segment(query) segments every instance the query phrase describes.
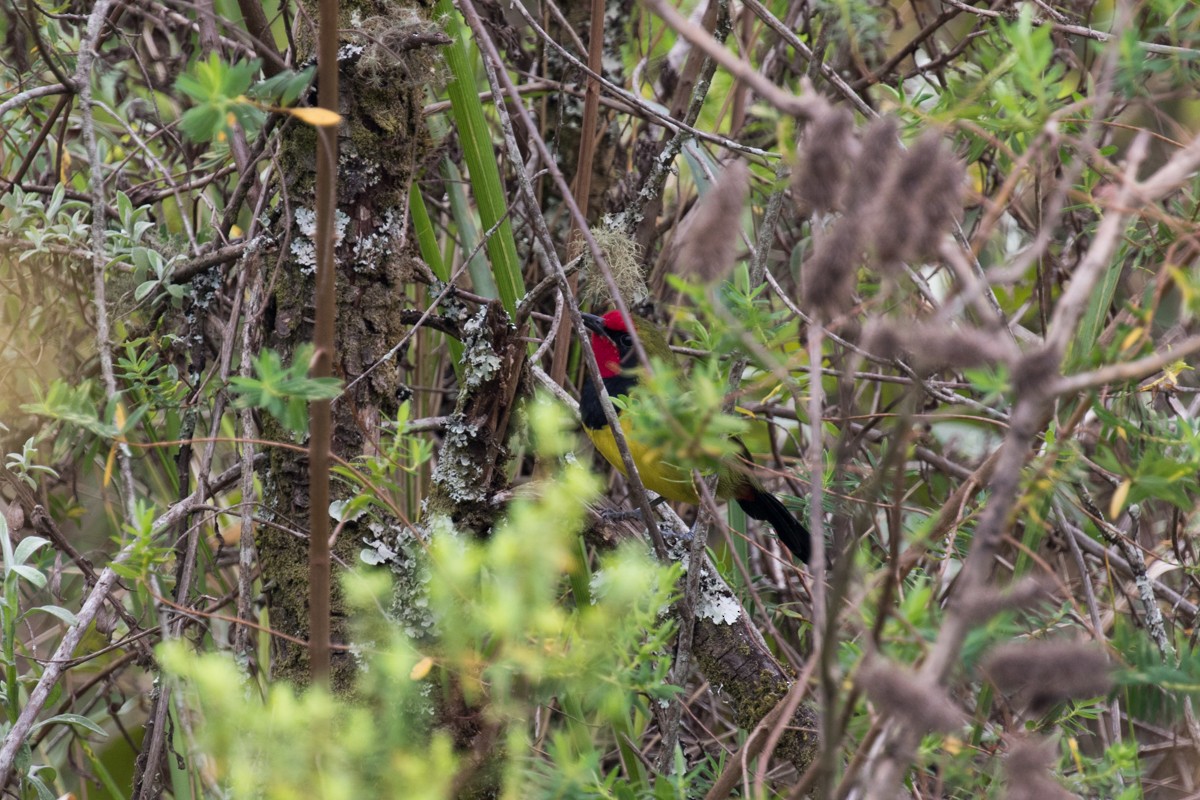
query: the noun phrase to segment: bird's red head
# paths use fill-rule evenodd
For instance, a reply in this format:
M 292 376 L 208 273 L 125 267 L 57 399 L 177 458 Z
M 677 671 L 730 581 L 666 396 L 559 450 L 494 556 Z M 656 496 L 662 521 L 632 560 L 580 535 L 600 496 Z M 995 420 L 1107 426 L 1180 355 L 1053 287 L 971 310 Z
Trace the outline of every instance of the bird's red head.
M 602 315 L 601 319 L 603 320 L 605 328 L 612 331 L 627 332 L 628 328 L 624 318 L 619 310 L 614 309 Z
M 615 377 L 621 373 L 621 362 L 633 345 L 627 325 L 619 310 L 612 310 L 601 316 L 585 315 L 585 323 L 591 332 L 591 343 L 600 371 L 601 378 Z

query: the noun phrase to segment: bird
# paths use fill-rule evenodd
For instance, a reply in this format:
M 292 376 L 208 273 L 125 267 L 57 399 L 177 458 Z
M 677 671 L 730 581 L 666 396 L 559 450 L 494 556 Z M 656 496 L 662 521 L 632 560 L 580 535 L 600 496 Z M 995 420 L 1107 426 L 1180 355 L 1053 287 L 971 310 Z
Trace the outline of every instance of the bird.
M 788 550 L 803 563 L 808 563 L 812 546 L 809 532 L 778 498 L 765 489 L 757 478 L 733 457 L 726 457 L 718 465 L 717 500 L 735 500 L 748 517 L 769 523 Z M 620 311 L 614 310 L 601 315 L 582 313 L 605 388 L 610 397 L 625 397 L 638 388 L 640 368 L 632 336 Z M 697 505 L 700 500 L 689 469 L 662 460 L 660 452 L 641 442 L 628 417 L 617 412 L 632 457 L 644 487 L 670 500 Z M 584 379 L 579 407 L 584 430 L 600 454 L 624 475 L 626 468 L 606 418 L 600 395 L 590 380 Z M 636 334 L 647 356 L 674 363 L 674 357 L 664 332 L 654 323 L 643 317 L 631 315 Z M 749 454 L 744 445 L 738 442 L 748 463 Z

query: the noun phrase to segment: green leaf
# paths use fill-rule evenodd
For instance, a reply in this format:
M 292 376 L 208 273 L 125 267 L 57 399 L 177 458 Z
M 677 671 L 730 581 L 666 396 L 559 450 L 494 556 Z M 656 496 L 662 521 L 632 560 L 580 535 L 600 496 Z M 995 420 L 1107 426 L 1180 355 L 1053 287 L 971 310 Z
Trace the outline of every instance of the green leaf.
M 187 110 L 180 119 L 180 127 L 187 136 L 194 141 L 203 142 L 211 141 L 223 125 L 223 119 L 220 109 L 210 106 L 200 106 Z
M 46 605 L 32 608 L 28 610 L 21 615 L 23 618 L 34 612 L 39 611 L 49 614 L 72 626 L 76 624 L 79 619 L 69 610 L 60 606 Z
M 21 564 L 13 564 L 9 571 L 18 575 L 39 588 L 43 588 L 46 584 L 47 580 L 44 574 L 40 571 L 30 566 Z
M 1078 359 L 1087 359 L 1093 351 L 1094 346 L 1105 325 L 1112 302 L 1123 271 L 1124 259 L 1116 259 L 1107 269 L 1100 284 L 1090 297 L 1087 308 L 1079 326 L 1072 348 L 1072 354 Z
M 250 87 L 246 94 L 255 99 L 276 104 L 282 106 L 291 106 L 311 83 L 315 72 L 315 67 L 311 66 L 299 72 L 288 70 L 283 71 L 272 77 L 259 82 Z
M 37 775 L 26 776 L 26 781 L 33 786 L 37 794 L 38 800 L 56 800 L 57 794 L 51 791 L 42 778 Z M 53 776 L 54 770 L 48 770 Z
M 421 255 L 437 278 L 443 281 L 450 281 L 450 272 L 442 257 L 431 219 L 416 181 L 410 187 L 410 206 L 413 225 Z M 461 379 L 463 344 L 452 337 L 447 336 L 446 340 L 451 356 L 451 360 L 456 376 Z
M 239 408 L 259 408 L 268 412 L 294 433 L 300 433 L 308 428 L 307 402 L 334 398 L 342 392 L 341 381 L 333 377 L 313 378 L 306 375 L 313 348 L 310 344 L 297 349 L 292 365 L 284 367 L 280 355 L 272 350 L 264 350 L 254 360 L 255 378 L 240 376 L 230 378 L 230 388 L 237 396 L 235 406 Z
M 3 559 L 4 573 L 6 578 L 10 572 L 15 561 L 6 518 L 3 514 L 0 514 L 0 555 Z
M 142 301 L 153 289 L 159 285 L 160 281 L 156 280 L 149 280 L 140 284 L 135 290 L 134 296 L 137 301 Z
M 21 540 L 16 547 L 12 557 L 15 564 L 24 564 L 28 559 L 31 554 L 41 547 L 49 543 L 47 539 L 35 536 L 30 536 Z
M 51 717 L 41 721 L 31 728 L 31 732 L 53 724 L 67 724 L 78 725 L 94 733 L 103 738 L 107 738 L 108 734 L 92 720 L 79 714 L 63 713 Z
M 444 158 L 442 164 L 450 208 L 464 255 L 468 256 L 467 269 L 476 292 L 490 299 L 499 298 L 499 292 L 496 282 L 490 271 L 485 249 L 479 248 L 479 232 L 464 188 L 465 182 L 461 173 L 451 159 Z
M 215 52 L 206 59 L 194 62 L 188 71 L 180 75 L 175 82 L 176 88 L 197 104 L 181 116 L 180 126 L 187 136 L 196 141 L 207 142 L 222 135 L 227 128 L 229 115 L 233 114 L 240 124 L 248 128 L 256 127 L 262 116 L 262 112 L 246 101 L 245 95 L 261 65 L 259 60 L 229 64 L 222 62 Z
M 525 293 L 522 276 L 498 165 L 498 160 L 486 122 L 472 63 L 461 37 L 457 11 L 450 0 L 439 0 L 434 13 L 446 20 L 446 32 L 453 41 L 442 50 L 453 78 L 447 88 L 475 199 L 484 231 L 496 229 L 487 242 L 486 247 L 502 304 L 511 316 L 515 313 L 517 302 Z

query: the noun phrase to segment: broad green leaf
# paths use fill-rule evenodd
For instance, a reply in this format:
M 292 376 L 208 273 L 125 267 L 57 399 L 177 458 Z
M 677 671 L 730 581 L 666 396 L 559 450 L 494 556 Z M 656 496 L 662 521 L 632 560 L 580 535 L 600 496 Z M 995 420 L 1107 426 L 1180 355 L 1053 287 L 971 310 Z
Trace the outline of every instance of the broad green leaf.
M 47 605 L 34 607 L 28 610 L 21 615 L 23 618 L 35 612 L 43 612 L 51 615 L 61 620 L 69 625 L 75 625 L 78 619 L 74 613 L 67 609 L 59 606 Z
M 31 554 L 41 547 L 49 543 L 49 540 L 36 536 L 28 536 L 20 541 L 17 545 L 13 554 L 14 564 L 21 564 L 25 563 Z

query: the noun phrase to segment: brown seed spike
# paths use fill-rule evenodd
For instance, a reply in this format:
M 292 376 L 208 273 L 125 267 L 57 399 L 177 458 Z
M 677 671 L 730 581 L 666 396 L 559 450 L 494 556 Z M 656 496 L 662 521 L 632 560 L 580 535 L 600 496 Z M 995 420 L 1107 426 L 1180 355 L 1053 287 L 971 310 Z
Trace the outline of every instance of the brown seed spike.
M 1057 586 L 1051 580 L 1034 577 L 1027 577 L 1005 590 L 993 588 L 984 589 L 963 600 L 963 612 L 978 625 L 983 625 L 998 614 L 1009 610 L 1028 611 L 1040 604 L 1052 601 L 1057 597 Z
M 905 336 L 906 347 L 911 354 L 914 366 L 924 372 L 932 372 L 950 368 L 959 369 L 1013 362 L 1018 354 L 1009 339 L 979 328 L 967 327 L 953 327 L 934 324 L 920 324 L 907 329 Z
M 850 175 L 846 207 L 850 213 L 867 210 L 878 196 L 890 168 L 899 150 L 899 140 L 895 121 L 889 117 L 882 117 L 871 123 L 864 133 L 860 155 Z
M 791 183 L 795 199 L 802 214 L 814 211 L 826 213 L 841 209 L 841 199 L 846 195 L 846 180 L 855 143 L 853 136 L 853 116 L 845 107 L 830 108 L 810 124 L 805 132 L 805 140 L 800 149 L 798 166 L 793 174 Z
M 744 162 L 736 161 L 724 168 L 713 187 L 696 204 L 681 225 L 676 240 L 678 247 L 672 261 L 674 271 L 680 275 L 694 275 L 706 282 L 724 279 L 732 270 L 741 238 L 741 217 L 748 193 L 750 176 L 749 169 Z
M 861 346 L 874 357 L 890 360 L 901 356 L 904 351 L 900 333 L 894 325 L 881 317 L 869 317 L 862 333 Z
M 899 323 L 880 320 L 868 325 L 862 344 L 874 354 L 887 359 L 903 355 L 917 369 L 926 373 L 1001 363 L 1013 364 L 1020 354 L 1009 340 L 990 331 L 969 327 L 954 327 L 939 323 L 906 323 L 901 327 Z
M 1073 800 L 1075 796 L 1063 788 L 1054 778 L 1051 770 L 1057 760 L 1057 746 L 1054 740 L 1041 737 L 1031 737 L 1018 740 L 1011 744 L 1005 763 L 1007 791 L 1004 796 L 1005 800 Z
M 1059 356 L 1053 348 L 1041 347 L 1027 352 L 1014 366 L 1012 374 L 1012 383 L 1016 396 L 1024 396 L 1043 392 L 1046 388 L 1059 374 Z
M 858 682 L 873 703 L 894 716 L 908 720 L 914 727 L 924 732 L 950 732 L 963 724 L 964 715 L 939 686 L 925 684 L 912 672 L 882 658 L 874 658 L 859 671 Z
M 983 663 L 983 671 L 1000 690 L 1014 696 L 1017 702 L 1028 707 L 1031 713 L 1039 714 L 1068 699 L 1083 699 L 1105 695 L 1112 687 L 1111 667 L 1103 650 L 1083 643 L 1068 641 L 1030 641 L 998 646 Z
M 803 266 L 801 271 L 802 299 L 805 306 L 824 320 L 831 320 L 848 310 L 853 302 L 853 294 L 858 266 L 863 254 L 855 219 L 848 217 L 839 220 L 818 244 L 815 253 Z
M 937 253 L 943 237 L 954 221 L 961 220 L 965 182 L 965 168 L 962 162 L 943 145 L 939 145 L 936 157 L 930 167 L 922 189 L 920 202 L 929 223 L 920 234 L 913 237 L 913 257 L 928 258 Z
M 925 134 L 894 165 L 884 189 L 879 195 L 875 229 L 875 251 L 882 267 L 892 266 L 899 262 L 911 260 L 914 254 L 913 242 L 923 239 L 930 224 L 930 220 L 923 201 L 925 183 L 931 166 L 935 163 L 938 152 L 938 138 Z

